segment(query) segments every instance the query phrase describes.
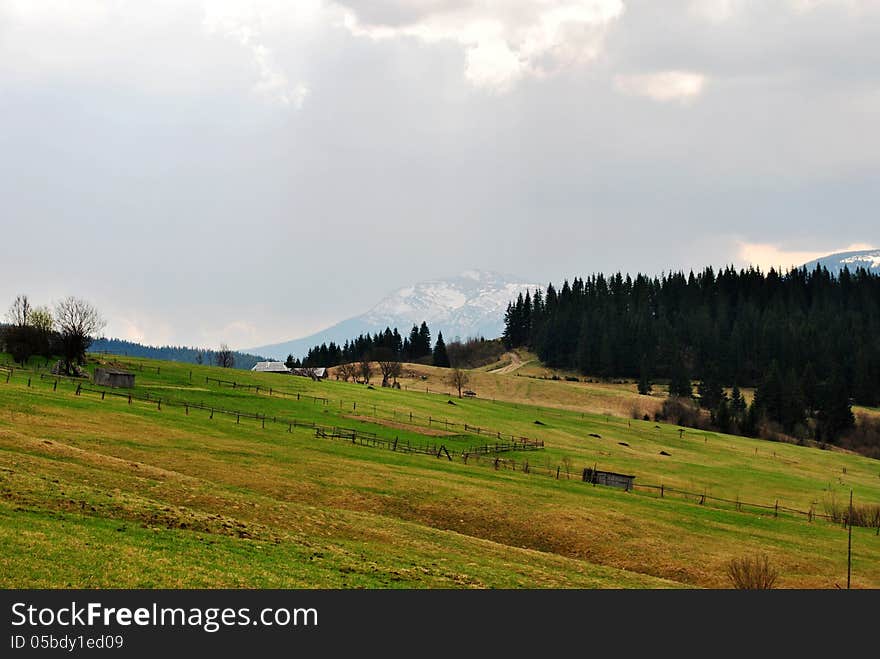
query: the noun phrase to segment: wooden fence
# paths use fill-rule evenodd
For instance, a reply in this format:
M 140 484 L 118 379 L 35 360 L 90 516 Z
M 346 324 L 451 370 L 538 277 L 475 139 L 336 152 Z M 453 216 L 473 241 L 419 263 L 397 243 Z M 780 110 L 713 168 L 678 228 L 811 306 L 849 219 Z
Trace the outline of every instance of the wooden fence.
M 126 400 L 129 405 L 139 402 L 155 405 L 160 412 L 164 406 L 182 408 L 188 416 L 191 410 L 208 411 L 212 419 L 218 414 L 236 418 L 236 424 L 245 419 L 259 421 L 263 429 L 267 423 L 284 426 L 289 433 L 295 428 L 314 428 L 316 437 L 346 441 L 357 445 L 408 453 L 421 454 L 452 459 L 452 455 L 445 445 L 429 444 L 420 445 L 380 438 L 374 433 L 354 429 L 318 425 L 312 421 L 307 422 L 250 412 L 226 409 L 178 399 L 153 397 L 148 393 L 141 396 L 116 390 L 97 389 L 83 385 L 83 380 L 53 376 L 33 378 L 28 374 L 26 386 L 30 387 L 37 381 L 51 378 L 54 392 L 60 381 L 76 380 L 75 395 L 92 394 L 97 399 L 118 398 Z M 560 465 L 542 464 L 524 459 L 505 459 L 498 456 L 502 452 L 540 450 L 544 445 L 542 441 L 521 438 L 525 441 L 492 444 L 464 449 L 459 454 L 465 464 L 487 465 L 496 470 L 505 470 L 581 482 L 580 471 L 569 464 Z M 634 490 L 651 492 L 659 499 L 675 496 L 698 505 L 711 505 L 716 508 L 730 509 L 743 513 L 772 514 L 776 519 L 783 514 L 805 518 L 809 522 L 819 519 L 831 522 L 842 522 L 834 516 L 817 512 L 814 504 L 807 510 L 781 505 L 778 499 L 772 504 L 712 496 L 707 492 L 693 492 L 662 484 L 658 485 L 635 482 L 633 486 Z M 880 537 L 880 516 L 875 516 L 866 522 L 855 522 L 856 525 L 875 526 Z M 15 368 L 0 366 L 7 374 L 7 384 L 16 372 Z M 848 525 L 847 513 L 843 513 L 842 524 Z
M 350 401 L 352 414 L 360 411 L 372 411 L 374 418 L 406 423 L 414 426 L 455 431 L 459 429 L 463 432 L 494 438 L 501 442 L 521 444 L 527 447 L 521 450 L 534 450 L 534 444 L 544 445 L 539 440 L 507 433 L 481 426 L 477 426 L 464 422 L 457 422 L 430 416 L 421 416 L 410 410 L 388 409 L 369 403 L 361 403 L 359 409 L 357 401 Z M 250 391 L 262 395 L 280 397 L 301 402 L 309 402 L 324 406 L 337 405 L 341 408 L 346 405 L 345 401 L 269 387 L 262 385 L 244 384 L 234 380 L 227 380 L 205 376 L 205 383 L 238 390 Z

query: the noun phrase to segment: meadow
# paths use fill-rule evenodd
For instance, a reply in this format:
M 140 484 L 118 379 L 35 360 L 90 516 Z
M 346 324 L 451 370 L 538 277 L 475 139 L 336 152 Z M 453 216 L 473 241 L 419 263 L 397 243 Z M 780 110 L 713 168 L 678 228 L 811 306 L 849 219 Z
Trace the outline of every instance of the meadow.
M 406 364 L 402 390 L 356 384 L 118 357 L 137 377 L 132 392 L 53 378 L 44 370 L 0 371 L 0 584 L 5 587 L 172 587 L 656 588 L 729 587 L 725 567 L 732 558 L 762 553 L 779 569 L 779 587 L 832 588 L 846 584 L 847 529 L 821 516 L 853 495 L 859 505 L 880 504 L 880 463 L 854 454 L 743 438 L 627 418 L 634 403 L 656 405 L 661 398 L 637 397 L 628 387 L 537 379 L 521 374 L 470 373 L 475 399 L 451 396 L 441 370 Z M 880 588 L 880 540 L 874 528 L 853 528 L 853 587 Z M 399 444 L 444 446 L 451 457 L 408 453 L 318 437 L 312 425 L 360 430 Z M 510 435 L 544 442 L 544 449 L 462 458 L 470 447 L 504 442 Z M 636 475 L 632 493 L 581 482 L 584 466 Z M 714 501 L 711 497 L 768 505 L 762 509 Z M 115 358 L 93 354 L 89 368 Z

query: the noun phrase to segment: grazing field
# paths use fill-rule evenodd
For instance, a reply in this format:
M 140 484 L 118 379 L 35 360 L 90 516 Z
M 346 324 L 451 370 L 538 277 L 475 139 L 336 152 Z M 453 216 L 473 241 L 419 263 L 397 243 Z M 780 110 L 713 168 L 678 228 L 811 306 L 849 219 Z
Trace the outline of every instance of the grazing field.
M 728 587 L 726 564 L 732 558 L 763 552 L 779 570 L 781 587 L 832 588 L 846 583 L 847 529 L 820 517 L 854 493 L 859 505 L 880 504 L 880 462 L 854 455 L 701 432 L 627 418 L 634 395 L 624 387 L 546 380 L 508 374 L 471 373 L 472 400 L 423 391 L 446 391 L 441 370 L 406 364 L 405 391 L 120 357 L 136 375 L 136 389 L 114 391 L 26 370 L 0 371 L 0 587 L 452 587 L 619 588 Z M 853 528 L 853 586 L 880 588 L 880 539 L 873 528 Z M 634 492 L 581 483 L 581 469 L 593 467 L 636 475 Z M 317 437 L 315 427 L 353 430 L 399 449 L 368 447 L 352 441 Z M 543 449 L 478 455 L 474 450 L 523 440 L 545 443 Z M 769 505 L 763 510 L 716 501 L 710 497 Z M 447 450 L 439 455 L 405 452 L 404 446 Z M 813 519 L 789 510 L 814 511 Z

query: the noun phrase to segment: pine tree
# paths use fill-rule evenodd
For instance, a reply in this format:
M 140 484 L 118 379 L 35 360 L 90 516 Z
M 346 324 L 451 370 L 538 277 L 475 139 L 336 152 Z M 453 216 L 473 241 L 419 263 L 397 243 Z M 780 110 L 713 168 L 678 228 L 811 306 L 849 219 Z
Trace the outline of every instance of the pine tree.
M 804 398 L 804 402 L 807 410 L 811 414 L 816 410 L 818 398 L 818 380 L 815 369 L 812 362 L 808 362 L 801 377 L 801 385 Z
M 712 413 L 712 420 L 714 425 L 723 433 L 729 433 L 733 425 L 733 417 L 731 411 L 730 404 L 726 396 L 721 398 L 717 406 Z
M 820 387 L 817 415 L 816 438 L 820 441 L 835 443 L 842 433 L 854 426 L 855 422 L 845 384 L 839 375 L 835 373 L 829 382 Z
M 669 395 L 674 397 L 691 398 L 693 394 L 692 384 L 690 378 L 687 368 L 681 359 L 678 359 L 673 371 L 669 386 Z
M 700 406 L 711 411 L 717 409 L 722 399 L 725 395 L 720 381 L 714 368 L 710 368 L 706 375 L 705 374 L 698 386 L 698 393 L 700 397 Z
M 747 405 L 739 387 L 735 384 L 732 390 L 730 404 L 732 416 L 738 421 L 742 419 L 747 410 Z
M 429 329 L 425 321 L 423 321 L 418 331 L 418 352 L 417 359 L 425 356 L 431 354 L 431 338 Z
M 641 372 L 638 384 L 638 393 L 641 395 L 650 395 L 652 391 L 652 385 L 648 376 L 648 371 L 646 361 L 643 358 L 640 371 Z
M 433 365 L 439 367 L 450 368 L 450 362 L 445 343 L 443 339 L 442 332 L 438 332 L 438 337 L 433 350 Z
M 783 414 L 783 384 L 781 375 L 776 361 L 773 361 L 765 376 L 757 388 L 755 394 L 754 404 L 760 412 L 766 416 L 770 421 L 782 422 Z

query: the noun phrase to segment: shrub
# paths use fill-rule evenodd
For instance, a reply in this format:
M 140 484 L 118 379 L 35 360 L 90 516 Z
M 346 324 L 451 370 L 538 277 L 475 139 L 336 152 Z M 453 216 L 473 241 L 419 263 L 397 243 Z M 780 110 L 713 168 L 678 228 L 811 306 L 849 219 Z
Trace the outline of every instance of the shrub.
M 766 554 L 731 559 L 727 565 L 727 575 L 734 588 L 742 590 L 768 590 L 773 588 L 778 578 L 778 571 L 770 565 L 769 559 Z
M 681 426 L 699 429 L 705 429 L 708 421 L 702 413 L 698 405 L 691 398 L 675 397 L 671 397 L 664 400 L 661 410 L 655 417 L 655 421 L 664 421 Z

